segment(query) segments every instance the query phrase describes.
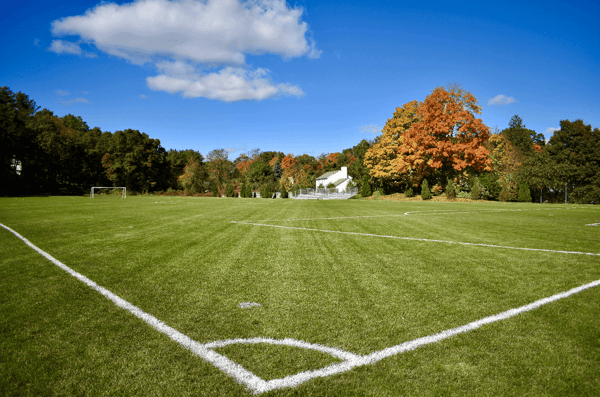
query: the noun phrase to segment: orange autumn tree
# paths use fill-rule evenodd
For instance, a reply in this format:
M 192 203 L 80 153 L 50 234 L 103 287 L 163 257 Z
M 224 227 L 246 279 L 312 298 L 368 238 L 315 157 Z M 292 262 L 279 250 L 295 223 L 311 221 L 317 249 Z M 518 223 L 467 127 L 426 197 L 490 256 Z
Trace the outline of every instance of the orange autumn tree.
M 392 118 L 388 120 L 379 139 L 365 154 L 363 163 L 369 170 L 370 176 L 382 181 L 391 182 L 401 182 L 407 174 L 399 172 L 401 156 L 398 152 L 398 148 L 403 142 L 403 138 L 404 134 L 412 125 L 417 120 L 416 115 L 416 110 L 419 105 L 417 101 L 412 101 L 396 109 Z
M 418 120 L 411 125 L 409 129 L 402 134 L 402 138 L 397 150 L 398 156 L 395 171 L 398 175 L 405 175 L 412 185 L 419 185 L 423 178 L 437 174 L 443 179 L 452 179 L 463 172 L 470 171 L 480 172 L 484 170 L 491 170 L 491 161 L 488 157 L 489 151 L 484 145 L 490 134 L 489 128 L 475 114 L 481 114 L 481 108 L 472 94 L 461 89 L 446 90 L 442 87 L 438 87 L 416 108 L 416 116 Z

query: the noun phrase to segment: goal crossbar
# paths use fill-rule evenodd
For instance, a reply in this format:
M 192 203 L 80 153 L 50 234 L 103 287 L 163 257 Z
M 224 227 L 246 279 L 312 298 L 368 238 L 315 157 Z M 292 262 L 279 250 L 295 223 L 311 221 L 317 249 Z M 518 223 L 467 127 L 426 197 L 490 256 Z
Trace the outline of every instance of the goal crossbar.
M 94 190 L 97 189 L 123 189 L 123 191 L 122 198 L 126 198 L 126 187 L 92 187 L 91 190 L 90 194 L 90 198 L 94 198 Z

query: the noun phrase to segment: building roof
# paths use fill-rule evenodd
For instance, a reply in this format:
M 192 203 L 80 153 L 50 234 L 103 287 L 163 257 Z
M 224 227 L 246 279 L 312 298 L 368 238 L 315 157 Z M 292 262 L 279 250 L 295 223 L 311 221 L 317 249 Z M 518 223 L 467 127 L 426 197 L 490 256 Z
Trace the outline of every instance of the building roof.
M 343 178 L 338 180 L 332 183 L 336 186 L 337 186 L 346 181 L 347 180 L 349 179 L 347 178 Z
M 332 175 L 336 173 L 342 171 L 340 170 L 334 170 L 336 171 L 331 171 L 324 174 L 317 178 L 317 180 L 326 179 Z

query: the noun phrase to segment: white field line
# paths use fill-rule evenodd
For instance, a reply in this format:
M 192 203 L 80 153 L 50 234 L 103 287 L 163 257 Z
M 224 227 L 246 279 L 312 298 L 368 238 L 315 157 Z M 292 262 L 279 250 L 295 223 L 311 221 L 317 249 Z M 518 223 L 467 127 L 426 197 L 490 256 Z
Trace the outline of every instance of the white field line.
M 251 390 L 255 395 L 275 389 L 295 387 L 314 378 L 329 376 L 350 370 L 360 366 L 372 364 L 388 357 L 410 351 L 422 346 L 440 341 L 456 335 L 476 329 L 483 325 L 507 319 L 530 310 L 536 309 L 543 305 L 565 298 L 589 288 L 600 286 L 600 280 L 595 281 L 549 297 L 541 299 L 530 304 L 478 320 L 459 327 L 442 331 L 440 333 L 420 338 L 365 355 L 359 355 L 339 349 L 287 338 L 282 340 L 267 338 L 233 339 L 206 343 L 202 344 L 192 339 L 97 284 L 91 280 L 70 268 L 33 244 L 14 230 L 0 223 L 0 226 L 12 233 L 35 251 L 68 273 L 103 295 L 118 306 L 128 311 L 194 354 L 209 362 Z M 328 354 L 345 361 L 316 370 L 306 371 L 283 378 L 266 381 L 224 356 L 212 350 L 232 344 L 257 344 L 259 343 L 293 346 L 300 348 L 316 350 Z
M 352 235 L 395 239 L 412 241 L 416 241 L 438 243 L 453 244 L 471 246 L 476 246 L 505 249 L 546 252 L 568 254 L 573 254 L 595 256 L 600 256 L 600 253 L 590 253 L 574 251 L 567 251 L 544 249 L 537 248 L 517 247 L 505 246 L 479 243 L 459 242 L 443 240 L 408 237 L 375 234 L 354 232 L 348 232 L 332 230 L 286 226 L 257 223 L 231 221 L 232 223 L 244 225 L 248 225 L 270 227 L 277 228 L 320 232 Z
M 510 212 L 533 211 L 551 211 L 558 210 L 577 209 L 582 207 L 571 207 L 569 208 L 543 208 L 521 209 L 516 209 L 512 210 L 506 209 L 479 209 L 465 211 L 447 210 L 433 210 L 429 212 L 423 211 L 409 211 L 402 214 L 397 214 L 352 216 L 331 217 L 313 218 L 280 219 L 263 220 L 255 221 L 256 222 L 282 222 L 305 221 L 331 220 L 344 219 L 370 218 L 387 217 L 399 217 L 418 214 L 419 216 L 430 215 L 461 214 L 468 213 L 493 212 Z
M 595 223 L 593 224 L 588 224 L 585 226 L 600 226 L 600 223 Z

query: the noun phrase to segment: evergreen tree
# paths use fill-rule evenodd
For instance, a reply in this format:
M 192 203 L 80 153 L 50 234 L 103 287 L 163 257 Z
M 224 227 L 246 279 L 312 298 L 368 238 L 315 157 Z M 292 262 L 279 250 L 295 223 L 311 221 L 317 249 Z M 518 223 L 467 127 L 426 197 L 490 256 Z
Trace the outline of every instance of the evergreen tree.
M 212 186 L 212 196 L 214 197 L 218 197 L 218 190 L 216 185 L 214 183 Z
M 412 187 L 409 187 L 409 188 L 405 190 L 405 197 L 409 198 L 414 197 L 414 193 Z
M 452 180 L 449 180 L 446 189 L 446 194 L 447 198 L 452 200 L 456 198 L 456 190 Z
M 372 192 L 368 181 L 368 177 L 366 174 L 363 179 L 363 182 L 361 192 L 361 196 L 364 197 L 368 197 L 372 195 Z
M 428 186 L 428 182 L 427 179 L 424 179 L 422 183 L 421 194 L 422 199 L 425 200 L 431 199 L 432 194 Z
M 239 197 L 243 198 L 246 197 L 246 186 L 245 182 L 242 182 L 240 190 Z
M 480 189 L 479 187 L 479 183 L 477 179 L 478 178 L 476 178 L 472 188 L 471 191 L 471 199 L 475 200 L 479 200 L 481 195 Z
M 288 198 L 288 194 L 286 189 L 285 184 L 283 184 L 282 182 L 280 191 L 281 195 L 281 198 Z
M 520 202 L 531 202 L 532 200 L 529 187 L 527 183 L 525 182 L 524 182 L 519 185 L 518 200 Z
M 229 197 L 234 197 L 234 189 L 232 184 L 230 182 L 227 186 L 226 192 L 226 196 Z

